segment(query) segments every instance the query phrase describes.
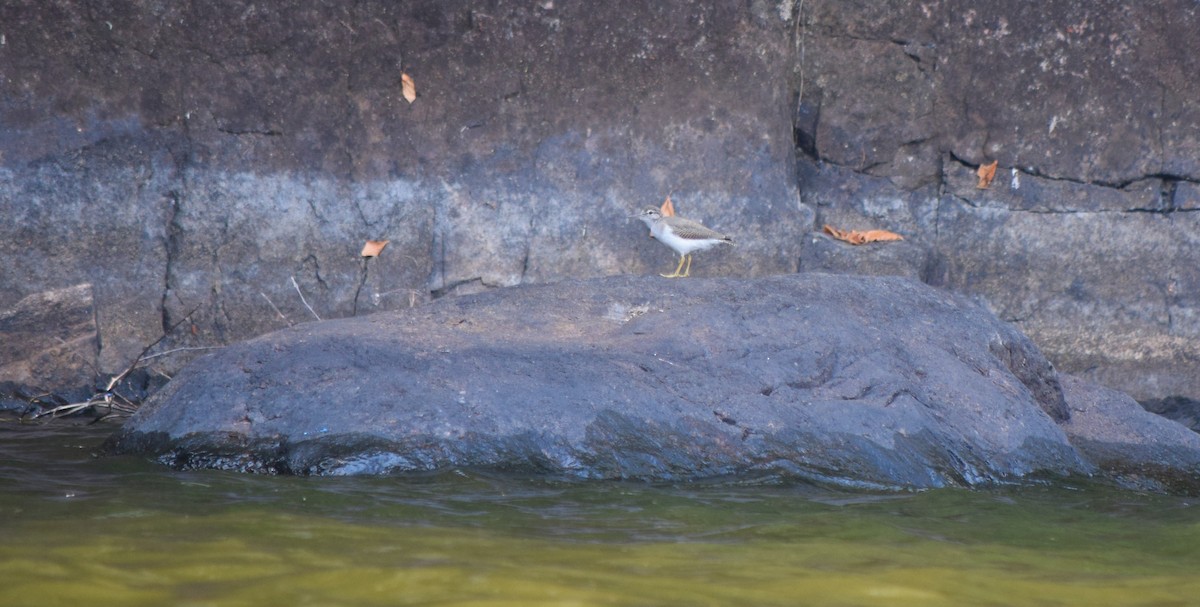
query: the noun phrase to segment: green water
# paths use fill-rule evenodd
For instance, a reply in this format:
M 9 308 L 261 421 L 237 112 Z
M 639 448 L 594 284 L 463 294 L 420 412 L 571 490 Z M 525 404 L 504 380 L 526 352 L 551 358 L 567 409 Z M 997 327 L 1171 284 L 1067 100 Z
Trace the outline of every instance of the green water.
M 175 472 L 135 458 L 93 458 L 90 454 L 112 428 L 0 424 L 0 606 L 273 605 L 881 605 L 1200 605 L 1200 509 L 1192 499 L 1132 493 L 1096 486 L 1010 488 L 984 491 L 942 490 L 910 494 L 874 494 L 795 485 L 716 483 L 687 487 L 621 483 L 577 483 L 457 472 L 422 478 L 280 478 L 205 471 Z

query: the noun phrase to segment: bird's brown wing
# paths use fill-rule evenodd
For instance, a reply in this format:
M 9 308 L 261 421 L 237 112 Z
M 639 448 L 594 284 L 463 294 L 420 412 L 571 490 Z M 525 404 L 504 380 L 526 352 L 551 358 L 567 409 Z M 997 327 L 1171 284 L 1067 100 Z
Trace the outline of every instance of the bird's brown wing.
M 732 243 L 732 239 L 728 236 L 710 229 L 695 221 L 678 217 L 672 217 L 670 224 L 673 232 L 682 238 L 689 239 L 707 239 L 711 238 L 726 241 Z

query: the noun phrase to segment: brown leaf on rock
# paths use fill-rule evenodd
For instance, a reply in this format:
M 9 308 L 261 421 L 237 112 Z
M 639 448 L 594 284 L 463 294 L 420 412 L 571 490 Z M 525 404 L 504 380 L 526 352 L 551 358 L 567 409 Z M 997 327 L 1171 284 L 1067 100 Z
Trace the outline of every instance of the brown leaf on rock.
M 367 240 L 361 252 L 361 256 L 365 258 L 370 258 L 378 256 L 380 253 L 389 242 L 388 240 Z
M 406 73 L 401 73 L 402 92 L 403 96 L 410 104 L 414 102 L 416 98 L 416 93 L 415 84 L 412 78 Z
M 668 217 L 675 215 L 673 204 L 669 195 L 668 195 L 660 208 L 661 216 Z
M 670 217 L 675 215 L 673 204 L 669 194 L 660 207 L 660 212 L 663 217 Z M 648 235 L 651 239 L 655 238 L 652 230 Z
M 977 175 L 979 179 L 977 185 L 977 189 L 988 189 L 994 178 L 998 164 L 998 160 L 987 164 L 980 165 L 977 171 Z
M 896 233 L 885 230 L 869 230 L 861 233 L 864 243 L 898 241 L 904 240 L 902 236 Z
M 904 240 L 901 235 L 885 230 L 869 230 L 865 231 L 853 230 L 842 230 L 826 224 L 823 227 L 823 231 L 836 239 L 844 241 L 855 245 L 859 245 L 874 242 L 880 242 L 897 241 Z

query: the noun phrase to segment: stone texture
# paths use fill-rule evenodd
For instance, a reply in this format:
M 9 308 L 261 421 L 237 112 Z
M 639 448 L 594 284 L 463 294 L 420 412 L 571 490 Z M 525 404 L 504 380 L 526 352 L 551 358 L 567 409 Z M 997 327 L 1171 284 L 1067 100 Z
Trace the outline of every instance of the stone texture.
M 250 340 L 194 362 L 148 402 L 110 443 L 114 451 L 148 453 L 177 466 L 310 474 L 409 472 L 460 466 L 526 470 L 580 477 L 676 480 L 732 474 L 763 474 L 859 486 L 898 487 L 971 486 L 1038 475 L 1090 472 L 1056 424 L 1069 415 L 1055 371 L 1026 338 L 983 310 L 954 296 L 905 279 L 803 274 L 764 279 L 662 280 L 656 277 L 621 277 L 499 290 L 368 317 L 306 324 Z
M 27 296 L 11 308 L 0 311 L 0 334 L 6 336 L 0 342 L 0 376 L 12 385 L 10 389 L 0 388 L 0 397 L 7 397 L 18 392 L 28 398 L 36 398 L 39 392 L 45 393 L 62 386 L 88 386 L 91 382 L 99 349 L 92 285 L 86 284 Z M 33 388 L 32 392 L 16 390 L 22 386 Z
M 167 256 L 167 223 L 170 205 L 162 192 L 167 178 L 154 167 L 162 161 L 149 137 L 121 137 L 105 139 L 62 155 L 31 162 L 19 171 L 0 169 L 0 206 L 6 219 L 0 226 L 0 254 L 6 270 L 0 276 L 0 309 L 29 296 L 89 283 L 94 308 L 99 350 L 95 371 L 124 368 L 141 349 L 160 335 L 164 327 L 161 311 Z M 41 329 L 53 333 L 58 328 L 49 323 Z M 4 339 L 20 344 L 16 335 Z M 48 381 L 48 388 L 60 387 Z
M 906 268 L 856 252 L 848 255 L 866 273 L 885 271 L 914 276 L 979 298 L 1001 317 L 1018 323 L 1059 368 L 1125 391 L 1140 399 L 1200 394 L 1196 318 L 1200 303 L 1200 251 L 1195 242 L 1195 190 L 1200 181 L 1200 119 L 1191 100 L 1200 95 L 1200 81 L 1185 76 L 1197 68 L 1196 38 L 1186 33 L 1200 25 L 1200 8 L 1194 2 L 1167 2 L 1154 8 L 1113 2 L 950 2 L 808 2 L 798 24 L 800 55 L 795 118 L 801 197 L 817 210 L 817 223 L 836 223 L 840 227 L 893 229 L 929 253 L 909 256 Z M 851 265 L 818 251 L 804 254 L 803 268 L 844 270 Z M 996 180 L 988 190 L 976 189 L 975 168 L 994 159 L 999 163 Z
M 1076 378 L 1066 377 L 1062 383 L 1066 398 L 1071 407 L 1071 418 L 1063 424 L 1063 429 L 1084 455 L 1122 483 L 1138 489 L 1195 493 L 1200 489 L 1200 435 L 1183 425 L 1148 412 L 1127 395 Z
M 1111 189 L 1056 183 L 1041 187 L 1071 192 L 1049 197 L 1063 207 L 1028 213 L 1012 202 L 1021 199 L 1007 183 L 964 199 L 971 177 L 963 170 L 958 184 L 944 200 L 936 221 L 947 251 L 961 251 L 944 257 L 943 273 L 932 281 L 958 290 L 983 294 L 998 316 L 1014 322 L 1035 339 L 1051 358 L 1062 357 L 1070 364 L 1059 364 L 1073 373 L 1107 385 L 1118 385 L 1137 398 L 1151 398 L 1158 394 L 1191 394 L 1200 389 L 1200 379 L 1194 372 L 1200 354 L 1192 338 L 1200 328 L 1195 321 L 1200 272 L 1192 262 L 1198 243 L 1196 233 L 1200 219 L 1196 214 L 1144 212 L 1143 207 L 1119 210 Z M 1128 204 L 1154 200 L 1155 192 L 1133 185 L 1124 194 Z M 1064 208 L 1086 203 L 1092 208 Z
M 766 0 L 728 4 L 681 0 L 589 4 L 471 0 L 185 3 L 16 0 L 0 4 L 0 217 L 0 305 L 4 309 L 31 295 L 91 283 L 99 335 L 96 375 L 116 374 L 165 330 L 186 319 L 161 345 L 154 370 L 172 373 L 197 352 L 299 322 L 404 308 L 430 299 L 508 285 L 669 270 L 673 257 L 625 215 L 671 194 L 680 212 L 733 235 L 739 246 L 696 260 L 700 276 L 750 276 L 829 270 L 915 277 L 975 297 L 1028 333 L 1058 367 L 1146 400 L 1200 395 L 1195 365 L 1200 358 L 1200 250 L 1195 241 L 1200 182 L 1199 5 L 1183 0 L 1148 5 L 1070 0 L 1031 2 Z M 851 249 L 818 236 L 824 222 L 843 228 L 886 228 L 906 236 L 902 246 Z M 974 188 L 974 169 L 998 160 L 998 178 L 988 191 Z M 392 241 L 381 257 L 366 262 L 356 255 L 367 238 Z M 400 95 L 400 73 L 414 77 L 419 97 L 410 105 Z
M 1151 401 L 1145 401 L 1140 403 L 1146 410 L 1175 421 L 1196 432 L 1200 432 L 1200 400 L 1189 399 L 1184 397 L 1172 397 Z
M 401 308 L 435 297 L 505 285 L 667 268 L 673 256 L 625 216 L 672 193 L 680 212 L 740 236 L 738 249 L 697 262 L 698 275 L 758 275 L 794 271 L 811 212 L 796 201 L 786 79 L 777 78 L 790 53 L 788 15 L 769 5 L 751 9 L 686 1 L 607 4 L 445 1 L 288 3 L 231 2 L 218 7 L 152 2 L 98 4 L 66 1 L 4 3 L 0 100 L 0 211 L 16 220 L 0 225 L 0 259 L 15 271 L 0 275 L 0 307 L 27 295 L 91 279 L 95 286 L 102 347 L 99 372 L 116 373 L 167 328 L 188 319 L 161 347 L 179 354 L 154 360 L 170 373 L 195 351 L 302 321 Z M 391 241 L 381 257 L 365 263 L 357 253 L 367 238 Z M 401 72 L 414 78 L 419 98 L 410 105 L 400 95 Z

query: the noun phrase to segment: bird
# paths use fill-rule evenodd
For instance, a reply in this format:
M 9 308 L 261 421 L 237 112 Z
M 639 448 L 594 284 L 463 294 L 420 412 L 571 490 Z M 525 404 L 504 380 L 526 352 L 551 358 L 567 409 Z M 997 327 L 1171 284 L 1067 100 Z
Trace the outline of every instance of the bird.
M 675 251 L 680 257 L 679 265 L 673 273 L 660 275 L 667 278 L 687 277 L 690 273 L 691 258 L 693 251 L 704 250 L 722 243 L 733 245 L 732 239 L 728 236 L 710 229 L 695 221 L 676 216 L 664 216 L 660 210 L 653 208 L 648 208 L 632 216 L 641 220 L 650 228 L 652 236 Z M 686 260 L 687 265 L 685 270 L 684 264 Z

